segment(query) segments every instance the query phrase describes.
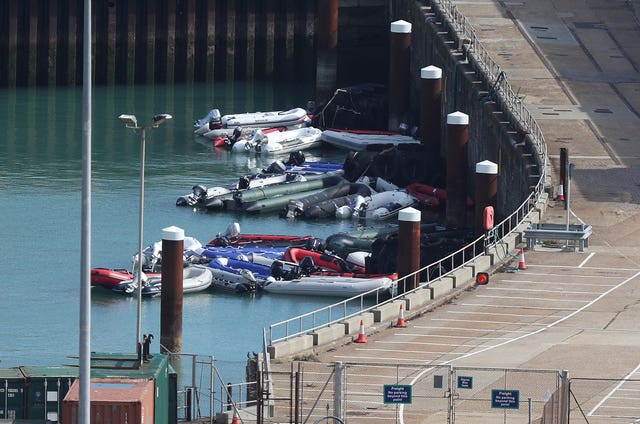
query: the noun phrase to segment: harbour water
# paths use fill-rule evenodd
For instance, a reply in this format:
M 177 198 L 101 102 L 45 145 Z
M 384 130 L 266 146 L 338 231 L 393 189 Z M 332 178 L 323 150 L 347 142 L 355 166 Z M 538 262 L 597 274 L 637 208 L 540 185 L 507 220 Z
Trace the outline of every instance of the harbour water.
M 160 240 L 163 228 L 175 225 L 204 243 L 235 221 L 244 233 L 311 234 L 321 238 L 340 231 L 352 231 L 363 224 L 350 221 L 287 221 L 271 215 L 214 214 L 175 206 L 175 200 L 197 183 L 213 186 L 235 183 L 238 177 L 267 166 L 274 159 L 236 155 L 193 140 L 191 123 L 215 106 L 224 114 L 303 107 L 313 95 L 313 86 L 283 84 L 240 83 L 215 85 L 94 87 L 93 95 L 91 267 L 130 268 L 132 256 L 137 249 L 140 176 L 140 134 L 125 128 L 117 118 L 122 113 L 135 114 L 142 125 L 156 113 L 169 113 L 175 118 L 156 129 L 146 130 L 144 245 Z M 4 162 L 0 170 L 0 225 L 2 229 L 0 253 L 3 293 L 0 299 L 0 367 L 27 365 L 53 366 L 77 362 L 69 357 L 78 354 L 79 330 L 82 157 L 82 101 L 80 88 L 31 88 L 0 91 L 0 156 Z M 304 298 L 295 296 L 237 295 L 212 291 L 184 296 L 183 352 L 214 356 L 225 381 L 243 381 L 247 352 L 261 350 L 263 327 L 335 301 L 331 298 Z M 101 288 L 93 288 L 91 306 L 91 350 L 97 352 L 135 352 L 137 300 L 116 295 Z M 144 300 L 142 307 L 142 332 L 156 335 L 150 351 L 159 352 L 160 298 Z M 333 150 L 322 150 L 313 153 L 313 158 L 343 162 L 346 153 Z

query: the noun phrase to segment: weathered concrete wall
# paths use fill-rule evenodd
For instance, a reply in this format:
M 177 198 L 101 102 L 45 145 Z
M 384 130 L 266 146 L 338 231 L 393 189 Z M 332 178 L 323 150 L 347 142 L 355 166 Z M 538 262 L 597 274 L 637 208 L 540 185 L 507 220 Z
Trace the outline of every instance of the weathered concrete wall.
M 469 115 L 468 174 L 469 194 L 474 193 L 475 163 L 488 160 L 498 164 L 499 182 L 496 216 L 496 222 L 507 216 L 521 204 L 531 191 L 530 183 L 532 174 L 535 170 L 528 161 L 530 148 L 524 141 L 521 129 L 512 124 L 513 120 L 508 110 L 499 110 L 491 97 L 491 88 L 484 77 L 473 65 L 473 60 L 465 54 L 458 39 L 435 9 L 421 2 L 407 0 L 396 4 L 394 19 L 402 19 L 412 23 L 411 66 L 412 79 L 411 102 L 413 111 L 419 111 L 420 79 L 420 69 L 430 65 L 442 68 L 443 106 L 442 138 L 440 152 L 443 162 L 446 157 L 446 116 L 450 113 L 459 111 Z M 419 122 L 416 114 L 415 122 Z

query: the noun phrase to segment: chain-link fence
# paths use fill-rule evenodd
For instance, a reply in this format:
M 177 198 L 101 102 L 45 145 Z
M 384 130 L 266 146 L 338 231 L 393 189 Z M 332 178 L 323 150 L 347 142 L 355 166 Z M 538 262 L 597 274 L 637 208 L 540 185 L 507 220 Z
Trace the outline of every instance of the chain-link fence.
M 508 423 L 566 424 L 565 374 L 552 370 L 456 367 L 448 365 L 433 366 L 422 364 L 378 364 L 297 362 L 292 364 L 289 372 L 272 373 L 272 392 L 263 394 L 263 399 L 274 403 L 273 414 L 264 413 L 264 422 L 314 423 L 333 416 L 346 424 L 369 423 L 374 421 L 412 423 Z
M 580 378 L 571 378 L 569 382 L 569 418 L 571 424 L 602 424 L 635 423 L 640 422 L 640 407 L 638 403 L 638 395 L 640 391 L 640 380 L 631 378 L 616 379 Z
M 457 422 L 473 422 L 482 417 L 492 422 L 515 423 L 561 423 L 561 396 L 553 395 L 561 392 L 562 375 L 557 371 L 545 370 L 497 369 L 487 368 L 454 367 L 451 374 L 453 413 Z

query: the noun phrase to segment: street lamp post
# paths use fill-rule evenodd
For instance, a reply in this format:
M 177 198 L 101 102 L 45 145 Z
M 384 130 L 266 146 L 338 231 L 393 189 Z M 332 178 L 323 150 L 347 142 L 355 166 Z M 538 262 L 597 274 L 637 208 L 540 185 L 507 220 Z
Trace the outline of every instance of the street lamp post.
M 125 125 L 126 128 L 130 128 L 134 130 L 140 130 L 141 134 L 141 148 L 140 173 L 139 232 L 137 263 L 136 262 L 138 283 L 137 292 L 137 321 L 136 344 L 136 352 L 141 353 L 140 346 L 142 335 L 141 315 L 142 293 L 142 277 L 143 273 L 142 269 L 143 241 L 144 209 L 144 186 L 146 130 L 145 126 L 138 126 L 136 115 L 123 114 L 118 117 Z M 168 114 L 159 114 L 152 117 L 151 124 L 151 128 L 156 128 L 166 121 L 172 119 L 172 116 Z

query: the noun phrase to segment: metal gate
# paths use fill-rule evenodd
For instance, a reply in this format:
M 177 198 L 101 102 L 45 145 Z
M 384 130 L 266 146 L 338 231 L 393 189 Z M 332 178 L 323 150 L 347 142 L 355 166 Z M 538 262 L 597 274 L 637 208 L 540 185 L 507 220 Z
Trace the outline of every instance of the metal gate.
M 563 377 L 560 372 L 553 370 L 514 369 L 500 368 L 453 367 L 451 376 L 452 396 L 452 423 L 466 423 L 484 419 L 488 422 L 513 423 L 530 423 L 560 424 L 567 421 L 562 421 L 562 386 Z
M 270 371 L 270 384 L 259 385 L 270 388 L 259 395 L 259 422 L 270 423 L 293 423 L 340 422 L 354 424 L 376 422 L 452 424 L 486 422 L 507 424 L 512 423 L 567 424 L 566 415 L 566 375 L 556 370 L 456 367 L 448 365 L 404 364 L 380 364 L 296 362 L 291 364 L 289 370 Z

